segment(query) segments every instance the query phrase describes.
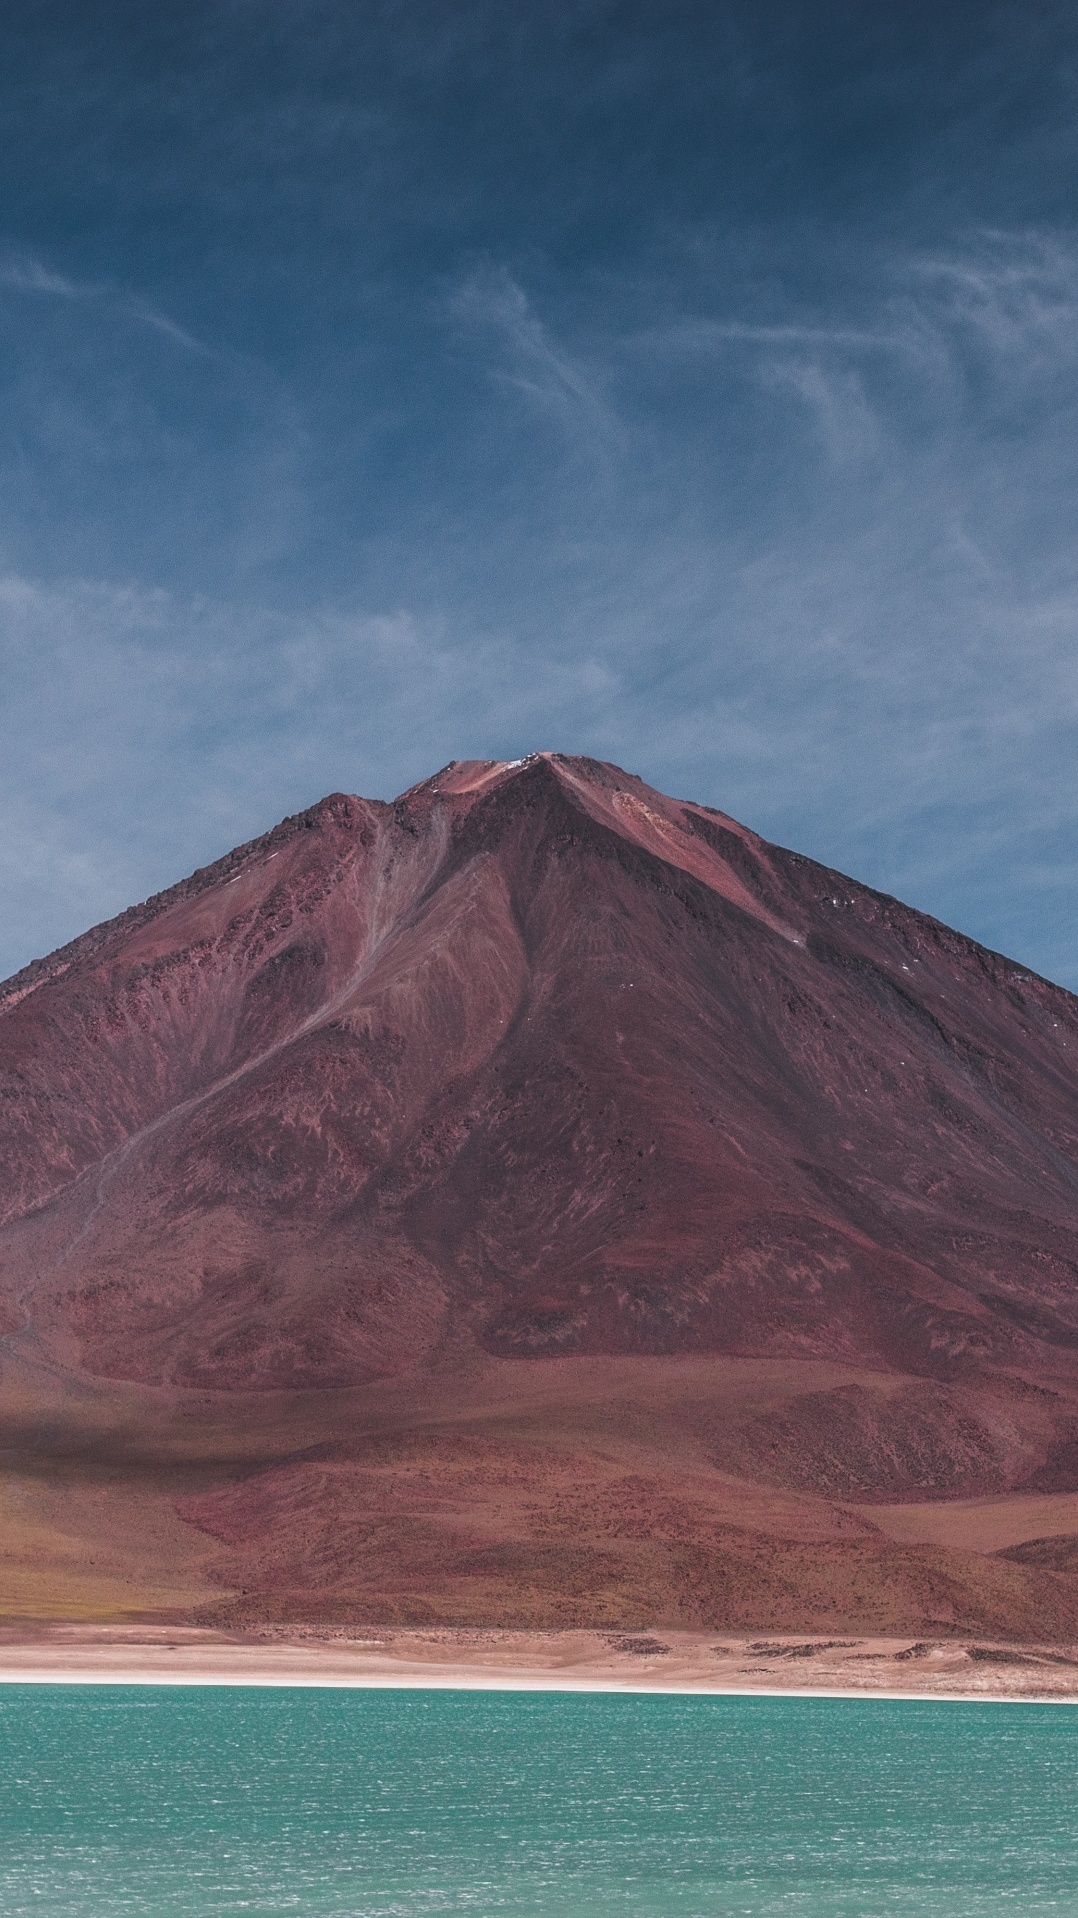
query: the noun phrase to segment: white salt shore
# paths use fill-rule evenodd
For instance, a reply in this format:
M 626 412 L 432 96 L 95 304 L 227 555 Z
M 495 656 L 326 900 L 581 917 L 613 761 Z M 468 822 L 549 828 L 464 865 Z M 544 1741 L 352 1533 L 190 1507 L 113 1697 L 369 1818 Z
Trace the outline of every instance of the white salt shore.
M 678 1695 L 737 1695 L 1078 1702 L 1078 1647 L 1010 1644 L 948 1639 L 725 1638 L 718 1634 L 680 1631 L 520 1631 L 431 1628 L 334 1628 L 279 1626 L 243 1633 L 184 1627 L 57 1624 L 0 1628 L 0 1683 L 301 1686 L 659 1693 Z

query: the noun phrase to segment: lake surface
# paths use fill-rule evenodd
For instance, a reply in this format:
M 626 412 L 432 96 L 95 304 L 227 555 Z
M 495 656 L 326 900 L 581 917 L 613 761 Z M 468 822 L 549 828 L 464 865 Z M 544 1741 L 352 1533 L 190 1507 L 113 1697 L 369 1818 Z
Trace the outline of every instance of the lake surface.
M 432 1918 L 441 1913 L 573 1918 L 709 1918 L 709 1914 L 825 1918 L 1078 1914 L 1078 1708 L 904 1701 L 294 1689 L 16 1685 L 0 1687 L 0 1910 L 4 1918 L 296 1913 L 302 1918 Z

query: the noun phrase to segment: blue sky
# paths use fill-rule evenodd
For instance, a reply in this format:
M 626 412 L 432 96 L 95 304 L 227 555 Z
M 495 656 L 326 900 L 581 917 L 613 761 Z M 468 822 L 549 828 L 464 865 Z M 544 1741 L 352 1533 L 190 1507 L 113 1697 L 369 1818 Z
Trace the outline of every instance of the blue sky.
M 7 972 L 336 787 L 387 798 L 452 757 L 508 756 L 544 746 L 612 758 L 666 790 L 715 804 L 1078 988 L 1078 562 L 1078 19 L 1069 5 L 725 4 L 419 0 L 34 1 L 6 13 L 0 98 L 0 972 Z

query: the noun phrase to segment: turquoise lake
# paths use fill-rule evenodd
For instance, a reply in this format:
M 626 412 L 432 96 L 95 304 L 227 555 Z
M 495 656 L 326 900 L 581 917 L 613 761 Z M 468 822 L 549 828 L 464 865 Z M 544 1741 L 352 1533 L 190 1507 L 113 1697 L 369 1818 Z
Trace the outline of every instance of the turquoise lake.
M 786 1918 L 1078 1913 L 1078 1709 L 1045 1706 L 809 1699 L 294 1689 L 16 1685 L 0 1687 L 0 1912 L 3 1918 L 293 1913 L 309 1918 L 433 1918 L 436 1913 L 704 1918 L 711 1914 L 781 1914 Z

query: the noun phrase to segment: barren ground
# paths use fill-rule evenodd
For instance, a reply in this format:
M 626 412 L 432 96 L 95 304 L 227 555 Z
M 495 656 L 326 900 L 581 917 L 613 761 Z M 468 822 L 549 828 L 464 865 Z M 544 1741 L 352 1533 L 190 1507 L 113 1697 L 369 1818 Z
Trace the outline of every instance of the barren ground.
M 22 1399 L 12 1368 L 0 1401 L 0 1616 L 10 1627 L 88 1623 L 182 1625 L 241 1633 L 268 1627 L 649 1631 L 928 1639 L 979 1636 L 1067 1645 L 1078 1638 L 1078 1494 L 1030 1493 L 885 1504 L 822 1496 L 735 1470 L 738 1432 L 830 1390 L 855 1387 L 869 1399 L 895 1392 L 902 1380 L 817 1361 L 671 1357 L 506 1361 L 475 1353 L 355 1392 L 193 1395 L 120 1384 L 97 1388 L 36 1374 Z
M 1005 1645 L 976 1641 L 911 1641 L 907 1639 L 737 1639 L 680 1631 L 624 1633 L 584 1631 L 522 1632 L 462 1629 L 338 1631 L 278 1627 L 240 1634 L 185 1628 L 52 1626 L 0 1632 L 0 1680 L 136 1683 L 316 1684 L 341 1686 L 587 1689 L 716 1693 L 773 1692 L 1001 1699 L 1078 1700 L 1078 1646 Z

